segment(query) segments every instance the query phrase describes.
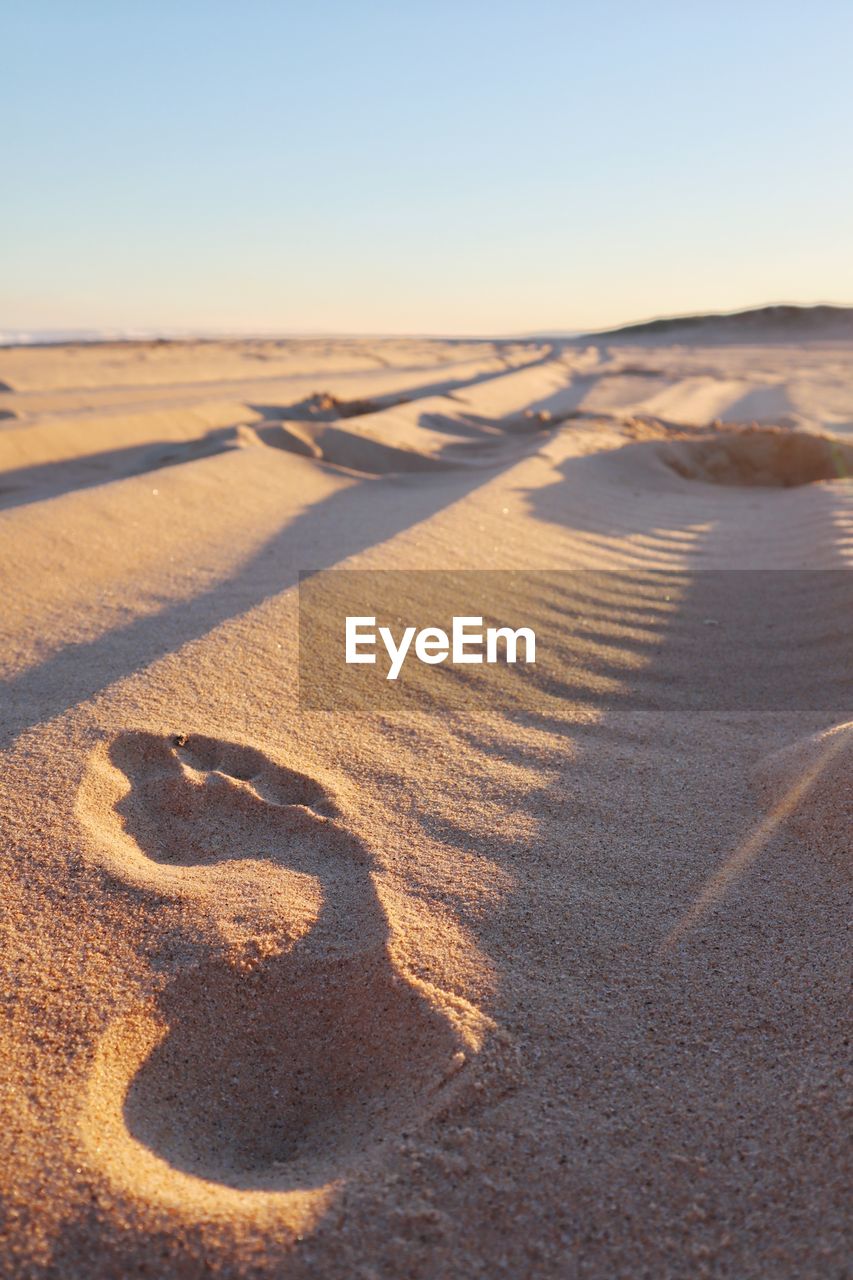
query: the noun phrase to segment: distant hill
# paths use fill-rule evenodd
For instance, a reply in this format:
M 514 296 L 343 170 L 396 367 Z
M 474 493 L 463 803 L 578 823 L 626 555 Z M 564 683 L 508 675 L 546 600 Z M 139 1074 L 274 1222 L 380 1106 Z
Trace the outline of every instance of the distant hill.
M 585 335 L 590 340 L 615 340 L 668 342 L 786 342 L 830 340 L 853 340 L 853 308 L 820 304 L 815 306 L 775 305 L 724 314 L 699 314 L 658 319 Z

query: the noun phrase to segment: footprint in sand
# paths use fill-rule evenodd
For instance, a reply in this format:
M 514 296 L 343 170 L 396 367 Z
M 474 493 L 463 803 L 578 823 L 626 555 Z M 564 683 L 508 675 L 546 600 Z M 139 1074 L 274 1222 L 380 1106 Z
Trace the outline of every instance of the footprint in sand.
M 323 1186 L 363 1159 L 368 1152 L 444 1106 L 468 1073 L 463 1069 L 480 1046 L 488 1023 L 475 1009 L 403 974 L 392 959 L 388 920 L 375 892 L 370 853 L 343 823 L 337 805 L 315 779 L 277 765 L 253 748 L 195 735 L 170 739 L 146 733 L 126 733 L 94 759 L 78 810 L 91 835 L 99 833 L 111 871 L 164 893 L 196 892 L 198 875 L 261 864 L 292 888 L 306 882 L 315 886 L 315 905 L 293 941 L 292 921 L 281 919 L 281 953 L 248 967 L 213 959 L 176 977 L 154 1003 L 111 1026 L 98 1049 L 83 1135 L 118 1167 L 113 1148 L 133 1142 L 174 1170 L 234 1189 L 276 1191 Z M 296 893 L 296 915 L 303 911 L 305 894 Z

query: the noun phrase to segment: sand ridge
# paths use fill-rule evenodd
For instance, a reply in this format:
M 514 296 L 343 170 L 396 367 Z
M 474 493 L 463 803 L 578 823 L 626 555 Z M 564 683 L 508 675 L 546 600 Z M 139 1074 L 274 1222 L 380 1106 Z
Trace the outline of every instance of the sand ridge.
M 492 1276 L 779 1275 L 842 1273 L 846 1218 L 844 925 L 849 899 L 849 715 L 843 619 L 853 546 L 851 479 L 826 459 L 846 459 L 853 403 L 838 348 L 635 346 L 612 343 L 448 344 L 359 342 L 298 348 L 189 347 L 0 353 L 5 405 L 14 498 L 0 515 L 7 610 L 3 625 L 4 1009 L 3 1069 L 4 1263 L 11 1276 Z M 572 653 L 572 697 L 558 668 L 537 703 L 441 714 L 339 715 L 302 709 L 296 684 L 299 569 L 537 569 L 543 585 L 518 598 Z M 731 635 L 709 603 L 733 569 L 796 583 L 776 654 L 817 620 L 818 636 L 787 668 L 792 702 L 768 711 L 753 683 L 733 708 L 716 655 L 772 652 L 771 603 L 737 601 Z M 772 379 L 785 384 L 794 422 L 749 428 L 756 411 L 724 426 L 653 397 L 695 377 L 724 384 L 704 408 L 714 417 Z M 77 464 L 168 440 L 175 448 L 222 429 L 228 448 L 131 473 L 111 463 L 96 481 Z M 697 711 L 684 695 L 699 651 L 714 702 Z M 367 412 L 309 411 L 326 392 Z M 307 445 L 300 453 L 271 443 L 285 432 Z M 245 370 L 272 363 L 267 385 Z

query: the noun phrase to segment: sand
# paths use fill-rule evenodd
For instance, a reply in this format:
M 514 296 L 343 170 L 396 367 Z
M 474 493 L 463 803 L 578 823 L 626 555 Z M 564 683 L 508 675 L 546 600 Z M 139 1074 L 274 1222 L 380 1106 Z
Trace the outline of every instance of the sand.
M 0 1273 L 13 1277 L 788 1277 L 845 1275 L 849 1184 L 847 998 L 851 805 L 850 568 L 853 563 L 853 389 L 849 341 L 780 343 L 753 332 L 737 343 L 361 340 L 112 344 L 0 350 L 0 455 L 3 903 Z M 298 572 L 333 567 L 392 570 L 514 570 L 523 583 L 515 602 L 552 644 L 538 686 L 499 673 L 493 692 L 448 709 L 308 710 L 298 699 Z

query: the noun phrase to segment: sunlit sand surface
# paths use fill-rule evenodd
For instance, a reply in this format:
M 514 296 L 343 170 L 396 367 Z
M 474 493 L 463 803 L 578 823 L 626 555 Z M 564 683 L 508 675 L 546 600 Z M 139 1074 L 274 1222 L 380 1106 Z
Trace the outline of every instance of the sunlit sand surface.
M 3 898 L 2 1248 L 12 1276 L 205 1276 L 841 1276 L 845 1259 L 844 974 L 851 821 L 849 594 L 837 572 L 853 568 L 853 381 L 849 342 L 772 342 L 753 331 L 742 342 L 318 340 L 145 343 L 0 350 L 0 455 Z M 572 644 L 572 690 L 549 668 L 541 699 L 399 716 L 306 711 L 297 700 L 298 572 L 330 569 L 501 569 L 552 575 L 518 602 Z M 735 705 L 721 673 L 732 651 L 783 665 L 785 699 L 769 709 L 757 659 Z M 730 631 L 717 612 L 720 572 L 748 570 L 764 585 Z M 697 708 L 684 694 L 700 650 L 707 700 Z M 681 585 L 664 599 L 654 585 L 665 572 Z M 791 607 L 769 609 L 776 583 Z

